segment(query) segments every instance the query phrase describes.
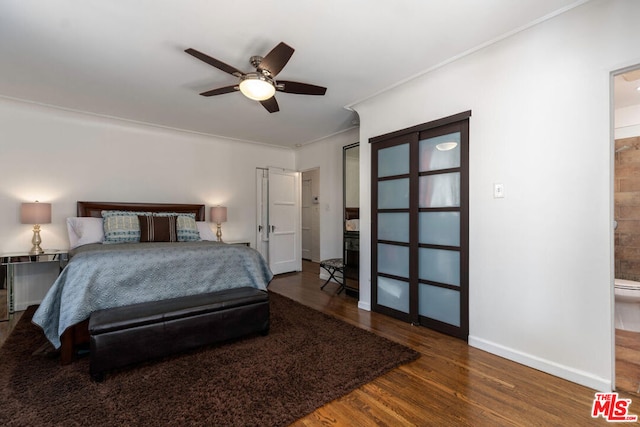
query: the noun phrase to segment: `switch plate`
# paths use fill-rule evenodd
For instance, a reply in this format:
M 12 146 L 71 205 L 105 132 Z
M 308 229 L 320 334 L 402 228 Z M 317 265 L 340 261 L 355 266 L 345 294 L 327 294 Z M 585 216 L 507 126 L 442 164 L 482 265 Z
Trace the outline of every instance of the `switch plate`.
M 504 185 L 501 183 L 494 183 L 494 198 L 504 198 Z

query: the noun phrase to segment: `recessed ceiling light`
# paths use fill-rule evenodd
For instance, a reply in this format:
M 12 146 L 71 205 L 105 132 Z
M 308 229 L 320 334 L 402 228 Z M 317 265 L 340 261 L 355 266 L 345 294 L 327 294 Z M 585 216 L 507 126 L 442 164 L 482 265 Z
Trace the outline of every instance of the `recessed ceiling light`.
M 451 150 L 457 147 L 458 143 L 453 141 L 449 142 L 445 142 L 437 144 L 436 147 L 439 151 L 446 151 Z

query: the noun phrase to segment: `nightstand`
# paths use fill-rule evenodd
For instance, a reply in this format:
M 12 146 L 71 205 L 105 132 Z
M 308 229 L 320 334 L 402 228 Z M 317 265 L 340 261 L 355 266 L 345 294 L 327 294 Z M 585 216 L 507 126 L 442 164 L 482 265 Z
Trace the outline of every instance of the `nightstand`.
M 6 253 L 0 254 L 0 265 L 4 271 L 4 277 L 0 278 L 0 307 L 0 321 L 5 321 L 9 320 L 15 311 L 14 304 L 15 266 L 19 264 L 38 263 L 58 263 L 61 271 L 68 261 L 68 252 L 64 250 L 46 250 L 42 253 L 38 254 L 32 254 L 28 252 Z M 6 304 L 1 304 L 3 299 Z
M 240 245 L 250 247 L 250 242 L 242 241 L 235 241 L 231 242 L 223 242 L 232 245 Z

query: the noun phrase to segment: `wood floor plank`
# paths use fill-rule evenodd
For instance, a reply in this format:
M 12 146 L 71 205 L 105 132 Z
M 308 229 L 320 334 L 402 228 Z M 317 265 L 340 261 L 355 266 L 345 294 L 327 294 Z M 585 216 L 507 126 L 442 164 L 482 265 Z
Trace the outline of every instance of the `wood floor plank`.
M 317 264 L 305 263 L 302 273 L 277 276 L 272 282 L 269 289 L 356 326 L 415 349 L 421 353 L 421 357 L 415 361 L 397 368 L 341 398 L 329 403 L 296 423 L 301 426 L 380 425 L 494 426 L 609 425 L 603 418 L 592 419 L 591 412 L 595 391 L 469 346 L 466 342 L 421 327 L 413 326 L 379 314 L 357 309 L 357 299 L 341 294 L 337 296 L 328 284 L 324 292 L 319 289 L 324 282 L 318 278 Z M 620 352 L 624 355 L 635 357 L 636 344 L 640 349 L 640 341 L 625 333 L 621 339 L 629 343 L 628 348 Z M 621 392 L 622 396 L 632 399 L 631 414 L 640 414 L 640 396 Z

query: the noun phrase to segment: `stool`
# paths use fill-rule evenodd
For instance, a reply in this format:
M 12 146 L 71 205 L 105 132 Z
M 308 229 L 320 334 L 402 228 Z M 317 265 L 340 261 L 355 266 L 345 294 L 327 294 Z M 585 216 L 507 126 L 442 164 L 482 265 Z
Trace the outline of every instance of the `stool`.
M 321 286 L 321 291 L 332 279 L 337 282 L 340 286 L 338 289 L 338 295 L 344 290 L 344 266 L 343 259 L 339 258 L 335 258 L 324 260 L 320 262 L 320 267 L 325 269 L 330 275 L 326 282 Z M 342 274 L 342 281 L 334 275 L 338 272 Z

